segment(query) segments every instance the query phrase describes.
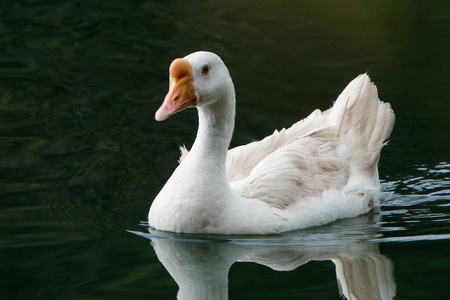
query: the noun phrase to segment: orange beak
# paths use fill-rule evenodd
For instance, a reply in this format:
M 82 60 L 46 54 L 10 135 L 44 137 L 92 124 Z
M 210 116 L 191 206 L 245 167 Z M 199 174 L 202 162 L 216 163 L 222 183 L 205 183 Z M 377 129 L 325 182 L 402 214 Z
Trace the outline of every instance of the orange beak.
M 175 113 L 190 107 L 196 106 L 197 98 L 194 86 L 192 74 L 192 68 L 187 60 L 178 58 L 174 60 L 170 66 L 169 70 L 170 74 L 170 82 L 169 91 L 165 98 L 163 103 L 156 113 L 154 118 L 158 121 L 162 121 L 168 118 Z

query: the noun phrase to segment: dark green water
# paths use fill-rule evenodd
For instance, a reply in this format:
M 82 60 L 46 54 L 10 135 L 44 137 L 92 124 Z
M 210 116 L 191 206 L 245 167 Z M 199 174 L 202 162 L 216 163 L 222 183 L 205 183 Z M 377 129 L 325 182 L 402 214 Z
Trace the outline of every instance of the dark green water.
M 379 282 L 367 280 L 366 288 L 395 287 L 396 299 L 446 299 L 450 294 L 450 49 L 450 3 L 446 1 L 199 1 L 46 1 L 0 1 L 0 299 L 175 299 L 179 287 L 167 270 L 174 266 L 178 284 L 184 272 L 199 280 L 195 283 L 208 289 L 209 279 L 231 267 L 225 287 L 230 299 L 341 299 L 333 261 L 347 261 L 345 265 L 366 275 L 374 270 L 366 258 L 378 261 L 385 271 Z M 168 88 L 168 66 L 172 60 L 198 50 L 217 52 L 227 64 L 236 86 L 238 109 L 233 146 L 257 140 L 308 115 L 314 108 L 327 109 L 350 80 L 367 71 L 377 85 L 381 99 L 391 103 L 397 115 L 397 122 L 388 147 L 383 150 L 379 171 L 384 193 L 381 214 L 341 221 L 327 226 L 276 237 L 224 240 L 180 241 L 180 236 L 158 237 L 146 234 L 145 222 L 150 204 L 177 164 L 179 144 L 192 145 L 197 126 L 195 109 L 183 112 L 162 123 L 154 122 L 154 113 L 161 103 Z M 174 253 L 173 258 L 163 257 L 162 253 Z M 154 238 L 153 247 L 146 238 Z

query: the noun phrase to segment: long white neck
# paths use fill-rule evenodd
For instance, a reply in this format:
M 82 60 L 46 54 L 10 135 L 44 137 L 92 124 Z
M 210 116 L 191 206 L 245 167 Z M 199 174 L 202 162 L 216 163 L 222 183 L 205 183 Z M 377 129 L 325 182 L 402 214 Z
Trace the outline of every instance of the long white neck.
M 149 213 L 149 225 L 162 230 L 184 232 L 201 232 L 214 227 L 222 219 L 221 212 L 239 198 L 232 190 L 226 175 L 226 158 L 234 126 L 235 106 L 235 98 L 234 89 L 230 80 L 227 89 L 218 95 L 213 103 L 205 104 L 198 107 L 199 125 L 196 139 L 187 157 L 183 160 L 154 201 Z M 176 216 L 171 219 L 166 216 Z
M 195 161 L 195 171 L 201 171 L 205 176 L 210 176 L 209 172 L 213 172 L 216 180 L 226 180 L 226 170 L 225 168 L 226 158 L 234 127 L 235 109 L 235 97 L 233 85 L 230 84 L 226 92 L 219 95 L 222 99 L 217 99 L 214 103 L 198 107 L 199 125 L 195 142 L 189 154 L 189 159 Z

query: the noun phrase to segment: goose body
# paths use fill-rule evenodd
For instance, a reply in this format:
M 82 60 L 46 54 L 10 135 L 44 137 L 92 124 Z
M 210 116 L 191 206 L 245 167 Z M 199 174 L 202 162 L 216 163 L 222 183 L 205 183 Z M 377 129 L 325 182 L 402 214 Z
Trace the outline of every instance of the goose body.
M 228 150 L 234 127 L 235 107 L 235 93 L 233 84 L 227 68 L 218 56 L 209 52 L 196 52 L 181 59 L 177 59 L 170 65 L 170 89 L 155 117 L 158 121 L 165 120 L 171 115 L 188 107 L 198 107 L 199 125 L 195 141 L 190 152 L 184 149 L 179 165 L 153 202 L 149 212 L 149 225 L 158 230 L 188 233 L 245 234 L 271 234 L 320 225 L 342 218 L 354 217 L 366 212 L 379 203 L 380 190 L 377 166 L 381 150 L 394 126 L 394 114 L 389 104 L 380 101 L 375 86 L 366 74 L 360 75 L 347 86 L 330 109 L 323 112 L 318 110 L 289 128 L 278 131 L 260 141 Z

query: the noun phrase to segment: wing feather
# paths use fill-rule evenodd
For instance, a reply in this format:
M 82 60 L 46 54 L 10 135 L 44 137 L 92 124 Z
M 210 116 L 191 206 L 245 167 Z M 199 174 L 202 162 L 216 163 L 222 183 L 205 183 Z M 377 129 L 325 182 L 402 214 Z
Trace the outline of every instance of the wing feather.
M 228 180 L 231 182 L 246 178 L 259 163 L 268 156 L 287 145 L 291 144 L 296 141 L 303 138 L 314 135 L 330 128 L 327 118 L 328 111 L 322 113 L 320 110 L 316 110 L 306 118 L 296 123 L 287 129 L 283 129 L 280 131 L 275 130 L 273 134 L 260 141 L 237 147 L 228 151 L 226 166 Z
M 248 176 L 240 180 L 231 183 L 232 188 L 244 198 L 257 200 L 265 202 L 274 207 L 284 209 L 300 199 L 307 201 L 308 197 L 315 197 L 327 190 L 341 190 L 346 184 L 350 174 L 350 168 L 348 162 L 335 155 L 338 142 L 335 128 L 329 128 L 310 136 L 302 137 L 278 149 L 264 158 L 253 168 Z

